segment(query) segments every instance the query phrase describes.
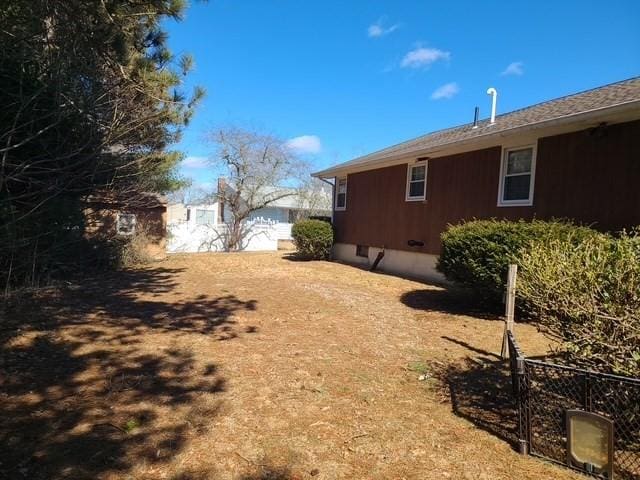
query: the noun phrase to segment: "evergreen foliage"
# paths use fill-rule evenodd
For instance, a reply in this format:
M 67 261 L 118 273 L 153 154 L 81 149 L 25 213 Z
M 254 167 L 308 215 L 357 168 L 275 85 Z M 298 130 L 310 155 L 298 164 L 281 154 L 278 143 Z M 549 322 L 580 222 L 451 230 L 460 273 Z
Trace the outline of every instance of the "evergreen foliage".
M 185 185 L 175 171 L 182 155 L 169 147 L 180 139 L 181 129 L 188 123 L 204 91 L 197 87 L 188 97 L 180 89 L 194 61 L 188 56 L 177 58 L 167 49 L 167 33 L 161 28 L 164 19 L 180 19 L 185 6 L 183 0 L 2 0 L 0 8 L 0 112 L 0 272 L 5 273 L 6 285 L 19 284 L 50 273 L 64 252 L 83 238 L 82 198 L 107 193 L 132 202 L 142 192 L 167 192 Z

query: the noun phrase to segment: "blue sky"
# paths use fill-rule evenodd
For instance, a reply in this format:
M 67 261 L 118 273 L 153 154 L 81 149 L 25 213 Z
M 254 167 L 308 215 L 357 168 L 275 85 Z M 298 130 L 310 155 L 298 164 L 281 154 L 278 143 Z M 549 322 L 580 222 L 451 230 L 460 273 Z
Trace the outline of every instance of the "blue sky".
M 175 53 L 192 53 L 197 67 L 186 83 L 187 90 L 196 84 L 206 87 L 207 96 L 178 146 L 189 157 L 182 166 L 182 173 L 198 183 L 212 183 L 215 174 L 200 161 L 212 151 L 201 138 L 206 131 L 225 124 L 238 124 L 261 129 L 291 140 L 293 145 L 312 160 L 319 169 L 437 129 L 472 121 L 474 107 L 479 105 L 482 118 L 489 114 L 490 99 L 485 92 L 490 85 L 498 89 L 498 114 L 555 97 L 640 75 L 640 1 L 454 1 L 450 2 L 335 0 L 211 0 L 191 4 L 182 23 L 166 22 L 170 47 Z

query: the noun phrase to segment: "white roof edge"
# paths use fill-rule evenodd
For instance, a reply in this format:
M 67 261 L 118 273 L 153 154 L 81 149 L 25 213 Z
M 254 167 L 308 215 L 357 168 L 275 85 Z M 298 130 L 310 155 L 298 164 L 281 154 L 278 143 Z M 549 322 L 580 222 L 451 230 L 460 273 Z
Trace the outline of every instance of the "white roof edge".
M 640 99 L 638 99 L 579 112 L 501 130 L 485 133 L 465 139 L 441 144 L 425 149 L 416 148 L 412 150 L 409 145 L 405 150 L 392 152 L 381 157 L 350 164 L 340 164 L 311 174 L 312 177 L 321 178 L 332 178 L 338 173 L 343 174 L 353 170 L 363 171 L 378 168 L 388 162 L 400 159 L 408 155 L 421 154 L 426 154 L 436 149 L 440 150 L 447 147 L 456 146 L 473 145 L 489 139 L 502 137 L 511 134 L 515 134 L 550 126 L 567 124 L 577 120 L 588 119 L 603 114 L 612 113 L 625 110 L 636 105 L 640 107 Z M 378 152 L 374 152 L 363 157 L 374 156 Z M 409 140 L 398 145 L 413 141 Z

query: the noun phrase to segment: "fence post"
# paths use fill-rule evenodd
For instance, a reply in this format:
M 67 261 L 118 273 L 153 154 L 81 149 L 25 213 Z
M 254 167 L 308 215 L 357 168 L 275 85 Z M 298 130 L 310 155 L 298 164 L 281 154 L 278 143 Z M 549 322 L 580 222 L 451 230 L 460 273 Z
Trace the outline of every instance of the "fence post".
M 583 409 L 588 412 L 592 412 L 591 399 L 591 377 L 590 372 L 587 371 L 584 376 L 583 389 Z
M 516 366 L 518 386 L 517 398 L 518 408 L 518 423 L 519 437 L 518 439 L 519 453 L 526 456 L 529 452 L 529 426 L 530 422 L 529 399 L 529 387 L 525 359 L 519 355 L 516 360 Z
M 506 359 L 508 355 L 507 336 L 507 332 L 512 331 L 514 321 L 515 299 L 516 288 L 517 268 L 517 264 L 510 264 L 509 266 L 507 282 L 505 308 L 505 326 L 502 345 L 501 354 L 502 359 Z

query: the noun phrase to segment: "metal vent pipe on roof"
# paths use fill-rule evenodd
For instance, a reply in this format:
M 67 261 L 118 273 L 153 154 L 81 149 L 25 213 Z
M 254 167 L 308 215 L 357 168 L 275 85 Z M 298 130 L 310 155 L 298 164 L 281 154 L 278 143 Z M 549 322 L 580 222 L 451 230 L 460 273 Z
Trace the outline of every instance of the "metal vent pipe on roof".
M 474 129 L 478 128 L 479 111 L 479 107 L 476 106 L 475 108 L 474 115 L 474 119 L 472 128 Z
M 492 101 L 491 114 L 490 123 L 491 125 L 495 123 L 496 108 L 497 96 L 497 91 L 495 88 L 491 87 L 487 90 L 487 95 L 492 95 Z

